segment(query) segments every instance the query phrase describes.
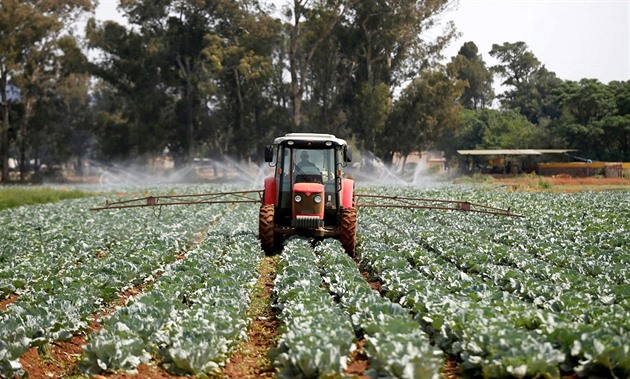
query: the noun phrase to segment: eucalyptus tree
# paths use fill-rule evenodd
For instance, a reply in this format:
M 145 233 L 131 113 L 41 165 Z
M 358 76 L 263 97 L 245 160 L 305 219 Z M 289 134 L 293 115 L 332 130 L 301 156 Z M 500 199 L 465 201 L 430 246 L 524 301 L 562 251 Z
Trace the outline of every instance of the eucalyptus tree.
M 224 126 L 215 130 L 213 140 L 218 142 L 217 149 L 220 154 L 227 154 L 241 158 L 248 158 L 255 156 L 255 160 L 262 161 L 265 142 L 270 140 L 278 131 L 276 125 L 286 125 L 288 120 L 285 116 L 283 120 L 277 118 L 277 109 L 282 106 L 274 100 L 277 96 L 274 80 L 283 73 L 278 73 L 279 67 L 274 67 L 274 54 L 282 48 L 282 24 L 262 11 L 256 1 L 235 3 L 226 17 L 229 22 L 222 23 L 216 30 L 216 35 L 212 36 L 213 43 L 204 50 L 207 59 L 214 62 L 216 89 L 212 99 L 218 106 L 213 115 L 217 123 Z
M 445 12 L 451 5 L 452 1 L 446 0 L 421 1 L 415 0 L 396 0 L 392 1 L 368 0 L 354 3 L 343 24 L 347 29 L 345 38 L 350 55 L 349 63 L 354 67 L 352 74 L 358 81 L 373 85 L 377 83 L 383 83 L 392 88 L 418 75 L 419 71 L 429 68 L 441 56 L 441 52 L 457 34 L 453 23 L 446 24 L 441 34 L 436 37 L 430 37 L 429 30 L 435 27 L 441 13 Z
M 285 8 L 285 14 L 290 20 L 287 26 L 288 32 L 289 48 L 288 58 L 291 81 L 292 114 L 294 127 L 299 129 L 302 122 L 302 108 L 303 98 L 307 89 L 310 70 L 314 56 L 324 43 L 331 42 L 331 36 L 335 28 L 342 20 L 347 11 L 361 1 L 357 0 L 293 0 L 292 5 Z
M 138 153 L 158 153 L 167 144 L 178 165 L 192 163 L 198 148 L 225 154 L 233 152 L 246 155 L 248 148 L 232 149 L 234 138 L 240 135 L 252 137 L 249 117 L 256 112 L 248 106 L 253 103 L 262 109 L 264 83 L 270 70 L 271 41 L 278 32 L 276 23 L 259 10 L 258 4 L 255 0 L 235 2 L 228 0 L 197 1 L 191 0 L 170 0 L 159 2 L 144 0 L 131 0 L 121 3 L 121 7 L 130 24 L 126 28 L 111 22 L 98 26 L 93 20 L 89 35 L 92 46 L 105 52 L 105 58 L 95 66 L 94 72 L 109 83 L 127 99 L 129 124 L 132 131 L 137 129 L 137 146 L 144 146 Z M 243 141 L 252 145 L 254 141 Z
M 89 45 L 92 50 L 98 52 L 96 60 L 90 64 L 90 72 L 99 79 L 98 86 L 94 89 L 96 120 L 96 134 L 99 146 L 96 157 L 111 160 L 128 161 L 139 155 L 160 153 L 170 141 L 172 125 L 176 125 L 172 110 L 174 100 L 169 95 L 162 68 L 165 54 L 161 42 L 153 35 L 139 28 L 129 28 L 112 21 L 107 21 L 100 24 L 93 19 L 88 22 L 86 33 Z M 99 104 L 102 99 L 105 104 Z
M 618 133 L 614 129 L 624 124 L 619 124 L 614 120 L 618 113 L 615 92 L 612 88 L 594 79 L 583 79 L 578 82 L 568 81 L 564 82 L 556 92 L 556 100 L 560 110 L 560 116 L 553 122 L 554 132 L 562 138 L 565 146 L 576 149 L 586 158 L 593 159 L 612 159 L 621 160 L 623 154 L 617 154 L 619 142 L 623 143 L 623 139 L 627 139 L 627 133 Z
M 374 151 L 376 147 L 374 141 L 386 132 L 387 127 L 379 114 L 369 118 L 363 116 L 385 109 L 387 115 L 391 109 L 392 94 L 403 82 L 414 79 L 434 66 L 442 51 L 456 34 L 453 23 L 447 24 L 441 34 L 434 38 L 427 32 L 435 26 L 441 13 L 447 10 L 451 3 L 447 0 L 424 1 L 410 0 L 397 0 L 393 1 L 367 0 L 354 4 L 345 19 L 340 32 L 340 36 L 345 54 L 344 63 L 349 77 L 347 83 L 350 89 L 346 98 L 349 104 L 349 124 L 362 146 Z M 401 145 L 409 142 L 404 135 L 397 134 Z M 383 96 L 382 85 L 389 91 L 389 96 Z
M 506 42 L 501 45 L 493 43 L 490 55 L 500 61 L 500 63 L 492 67 L 493 72 L 504 79 L 501 85 L 509 86 L 517 88 L 528 81 L 535 71 L 541 67 L 541 63 L 528 48 L 527 44 L 522 41 L 512 43 Z
M 457 98 L 461 95 L 464 85 L 462 81 L 454 81 L 443 72 L 438 69 L 425 72 L 404 88 L 399 98 L 394 104 L 392 113 L 388 120 L 387 128 L 381 136 L 382 140 L 387 142 L 386 147 L 391 153 L 399 153 L 404 157 L 414 151 L 421 151 L 435 147 L 438 141 L 444 141 L 458 130 L 462 124 L 461 113 L 461 105 L 457 105 Z
M 22 90 L 24 108 L 35 98 L 37 99 L 29 114 L 28 119 L 23 118 L 19 123 L 23 129 L 23 121 L 28 121 L 28 131 L 17 140 L 28 147 L 20 146 L 18 150 L 24 155 L 29 154 L 31 160 L 37 162 L 33 170 L 38 171 L 41 164 L 51 165 L 63 163 L 72 157 L 77 159 L 76 169 L 81 173 L 82 167 L 82 159 L 87 152 L 92 134 L 92 130 L 89 89 L 90 85 L 90 77 L 87 71 L 87 59 L 74 36 L 66 35 L 58 39 L 57 44 L 60 53 L 48 73 L 45 81 L 32 74 L 15 77 Z M 23 86 L 22 81 L 30 78 Z M 46 175 L 56 174 L 53 170 Z M 29 72 L 38 70 L 29 68 Z
M 2 102 L 2 127 L 0 147 L 2 151 L 2 181 L 8 181 L 9 130 L 10 126 L 7 88 L 10 83 L 20 89 L 20 99 L 24 104 L 25 113 L 20 133 L 23 142 L 25 141 L 29 120 L 42 93 L 37 87 L 43 86 L 56 76 L 51 72 L 56 67 L 55 60 L 58 56 L 57 42 L 60 36 L 69 31 L 68 26 L 73 24 L 83 12 L 90 11 L 93 5 L 90 0 L 61 0 L 47 1 L 23 0 L 3 0 L 0 4 L 0 90 Z M 29 88 L 19 88 L 18 81 Z
M 93 135 L 94 117 L 91 102 L 91 77 L 88 71 L 88 64 L 87 59 L 73 38 L 64 38 L 59 42 L 64 53 L 61 63 L 59 79 L 54 98 L 60 115 L 57 130 L 58 137 L 55 141 L 58 152 L 55 157 L 61 161 L 72 157 L 76 159 L 76 168 L 79 175 L 83 175 L 83 159 L 88 153 L 94 142 Z
M 459 100 L 462 105 L 468 109 L 484 109 L 492 105 L 494 97 L 494 91 L 492 87 L 493 81 L 493 76 L 491 71 L 487 68 L 485 63 L 474 42 L 466 42 L 462 46 L 455 57 L 453 57 L 447 67 L 449 72 L 454 78 L 465 81 L 466 85 Z
M 207 113 L 206 99 L 212 88 L 212 63 L 205 58 L 203 52 L 209 43 L 207 36 L 213 34 L 213 29 L 221 20 L 217 13 L 222 11 L 216 2 L 204 2 L 177 0 L 159 2 L 139 0 L 121 2 L 121 9 L 131 25 L 126 27 L 110 22 L 97 26 L 94 20 L 88 34 L 93 47 L 99 48 L 106 52 L 105 60 L 96 67 L 95 73 L 104 79 L 129 99 L 127 115 L 138 151 L 131 151 L 131 155 L 160 152 L 168 144 L 178 165 L 192 162 L 195 155 L 195 131 L 201 127 L 202 116 Z
M 562 82 L 554 73 L 548 70 L 544 66 L 529 49 L 525 42 L 520 41 L 515 43 L 506 42 L 501 45 L 494 44 L 489 54 L 501 62 L 491 68 L 492 72 L 503 78 L 502 85 L 509 87 L 500 97 L 502 108 L 509 109 L 516 109 L 533 123 L 538 124 L 541 119 L 557 116 L 555 105 L 550 102 L 552 93 Z

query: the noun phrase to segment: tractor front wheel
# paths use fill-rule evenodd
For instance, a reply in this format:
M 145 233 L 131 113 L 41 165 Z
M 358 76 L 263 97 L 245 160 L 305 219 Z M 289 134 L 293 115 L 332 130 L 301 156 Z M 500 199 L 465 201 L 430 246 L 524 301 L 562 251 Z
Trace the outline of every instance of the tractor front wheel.
M 282 236 L 276 233 L 275 232 L 274 214 L 275 210 L 274 205 L 270 204 L 264 204 L 260 207 L 259 216 L 259 238 L 261 242 L 261 247 L 266 254 L 270 255 L 277 251 L 281 250 L 282 246 Z
M 347 254 L 354 258 L 356 253 L 356 237 L 357 215 L 357 209 L 353 207 L 351 208 L 343 208 L 341 214 L 340 241 L 344 249 Z

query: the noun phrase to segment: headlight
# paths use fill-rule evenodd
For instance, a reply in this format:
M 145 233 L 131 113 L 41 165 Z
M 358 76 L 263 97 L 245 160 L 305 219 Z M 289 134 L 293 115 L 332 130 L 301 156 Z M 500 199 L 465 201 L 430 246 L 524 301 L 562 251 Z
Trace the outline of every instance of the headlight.
M 299 195 L 295 195 L 294 200 L 294 201 L 298 203 L 302 201 L 302 197 Z
M 313 199 L 313 201 L 317 204 L 321 203 L 322 201 L 322 197 L 320 195 L 316 195 Z

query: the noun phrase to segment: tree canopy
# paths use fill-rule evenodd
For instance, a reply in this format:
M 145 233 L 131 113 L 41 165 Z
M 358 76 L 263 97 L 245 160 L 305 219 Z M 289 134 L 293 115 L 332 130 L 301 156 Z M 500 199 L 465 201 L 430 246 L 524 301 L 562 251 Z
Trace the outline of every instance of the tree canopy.
M 453 4 L 447 0 L 418 1 L 414 0 L 291 0 L 279 13 L 272 11 L 270 2 L 254 0 L 236 1 L 226 0 L 120 0 L 119 7 L 127 24 L 89 19 L 81 36 L 68 26 L 90 15 L 96 2 L 85 0 L 26 1 L 4 0 L 0 6 L 0 84 L 3 116 L 0 137 L 2 180 L 9 180 L 9 156 L 18 160 L 21 172 L 72 160 L 81 168 L 84 158 L 125 163 L 143 162 L 168 150 L 178 165 L 187 165 L 197 158 L 221 159 L 222 155 L 260 163 L 265 146 L 273 137 L 292 131 L 331 132 L 390 162 L 393 155 L 428 149 L 443 149 L 451 157 L 460 148 L 573 148 L 588 159 L 630 160 L 630 82 L 604 83 L 588 78 L 575 82 L 563 80 L 547 69 L 523 41 L 494 44 L 488 54 L 499 62 L 489 68 L 474 41 L 466 41 L 446 65 L 441 63 L 443 49 L 457 37 L 455 25 L 449 24 L 436 36 L 434 27 L 442 14 Z M 494 96 L 495 79 L 506 90 Z

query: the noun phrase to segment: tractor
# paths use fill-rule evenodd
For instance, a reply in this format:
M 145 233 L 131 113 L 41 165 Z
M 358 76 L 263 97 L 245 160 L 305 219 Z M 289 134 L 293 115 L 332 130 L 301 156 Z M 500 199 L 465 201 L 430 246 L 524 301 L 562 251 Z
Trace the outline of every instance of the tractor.
M 275 167 L 275 175 L 265 178 L 262 203 L 259 214 L 259 236 L 262 248 L 267 254 L 282 249 L 284 237 L 290 235 L 298 235 L 319 238 L 338 238 L 346 252 L 354 256 L 356 237 L 357 212 L 354 201 L 354 180 L 346 176 L 343 170 L 351 160 L 351 152 L 345 141 L 329 134 L 290 133 L 274 140 L 273 144 L 265 148 L 265 161 Z
M 264 189 L 213 193 L 149 196 L 107 203 L 101 207 L 91 208 L 91 210 L 101 210 L 140 207 L 158 207 L 170 205 L 260 203 L 259 218 L 259 237 L 262 249 L 268 254 L 282 250 L 284 239 L 291 235 L 307 236 L 315 239 L 338 238 L 347 254 L 354 256 L 356 245 L 357 209 L 363 207 L 420 209 L 434 209 L 473 212 L 518 217 L 525 217 L 505 209 L 463 201 L 366 194 L 355 193 L 355 181 L 343 172 L 352 157 L 351 151 L 346 141 L 329 134 L 301 133 L 290 133 L 275 139 L 273 144 L 265 147 L 265 160 L 274 170 L 274 175 L 264 179 Z

